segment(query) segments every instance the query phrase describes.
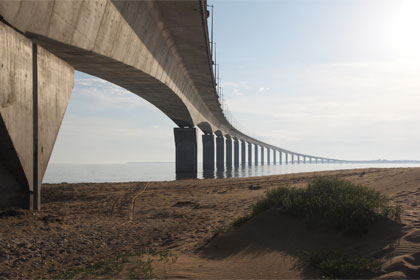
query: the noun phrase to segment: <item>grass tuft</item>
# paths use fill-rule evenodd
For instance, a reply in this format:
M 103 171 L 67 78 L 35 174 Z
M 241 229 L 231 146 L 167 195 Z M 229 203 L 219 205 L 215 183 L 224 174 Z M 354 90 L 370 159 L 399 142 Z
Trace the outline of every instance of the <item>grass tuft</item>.
M 371 276 L 380 269 L 381 261 L 375 259 L 359 257 L 360 256 L 351 256 L 334 251 L 329 251 L 327 252 L 318 253 L 310 252 L 305 252 L 300 255 L 301 260 L 319 271 L 321 275 L 321 278 L 334 279 L 341 279 L 345 278 L 358 279 L 363 278 L 370 275 Z
M 250 215 L 240 218 L 233 223 L 234 227 L 239 226 L 261 212 L 271 208 L 278 208 L 284 213 L 296 217 L 303 218 L 308 225 L 314 227 L 319 227 L 335 231 L 340 231 L 349 234 L 358 234 L 367 232 L 372 225 L 379 220 L 388 218 L 389 219 L 398 220 L 402 212 L 401 206 L 393 206 L 389 204 L 389 199 L 384 195 L 374 189 L 352 183 L 353 182 L 335 178 L 319 178 L 310 182 L 306 188 L 296 188 L 280 187 L 267 192 L 266 197 L 254 204 Z

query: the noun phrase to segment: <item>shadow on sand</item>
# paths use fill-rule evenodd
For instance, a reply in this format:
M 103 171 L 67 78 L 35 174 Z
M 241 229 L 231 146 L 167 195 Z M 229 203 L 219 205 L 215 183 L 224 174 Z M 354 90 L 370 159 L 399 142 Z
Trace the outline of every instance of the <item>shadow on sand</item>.
M 270 254 L 277 252 L 285 256 L 299 256 L 303 251 L 316 252 L 323 252 L 331 250 L 338 251 L 350 255 L 374 258 L 380 258 L 392 252 L 399 239 L 404 235 L 402 225 L 396 222 L 390 221 L 381 221 L 375 224 L 368 233 L 360 236 L 347 236 L 341 233 L 327 232 L 320 229 L 308 229 L 302 220 L 281 214 L 278 210 L 272 209 L 264 212 L 256 216 L 238 228 L 221 234 L 217 234 L 206 244 L 197 251 L 201 258 L 216 260 L 222 260 L 238 256 L 249 259 L 257 259 Z M 298 260 L 293 266 L 301 271 L 303 277 L 308 278 L 317 277 L 316 272 Z

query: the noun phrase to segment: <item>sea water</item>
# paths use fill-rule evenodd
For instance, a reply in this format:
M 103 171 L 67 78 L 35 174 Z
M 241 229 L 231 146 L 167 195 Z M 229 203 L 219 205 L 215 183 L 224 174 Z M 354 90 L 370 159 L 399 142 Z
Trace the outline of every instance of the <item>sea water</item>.
M 165 162 L 149 163 L 102 164 L 49 164 L 42 183 L 60 183 L 65 182 L 70 183 L 93 182 L 119 182 L 142 181 L 161 181 L 176 180 L 175 162 Z M 279 174 L 284 174 L 319 171 L 370 168 L 416 167 L 420 167 L 420 164 L 392 164 L 388 163 L 350 164 L 302 164 L 304 163 L 296 164 L 278 164 L 250 165 L 240 166 L 236 168 L 233 167 L 220 172 L 216 171 L 209 174 L 203 174 L 202 166 L 199 162 L 197 176 L 198 179 L 207 178 L 223 178 L 240 177 L 263 176 Z

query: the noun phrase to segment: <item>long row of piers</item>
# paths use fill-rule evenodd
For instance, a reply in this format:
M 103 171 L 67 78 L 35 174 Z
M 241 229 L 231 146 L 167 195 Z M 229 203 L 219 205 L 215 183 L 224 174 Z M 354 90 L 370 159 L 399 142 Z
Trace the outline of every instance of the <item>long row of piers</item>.
M 313 156 L 297 153 L 283 149 L 265 145 L 228 136 L 219 135 L 211 133 L 204 133 L 202 137 L 203 167 L 203 172 L 212 172 L 216 170 L 228 170 L 233 167 L 258 165 L 283 164 L 321 164 L 342 163 L 345 161 Z M 185 174 L 194 177 L 197 172 L 198 141 L 197 128 L 174 128 L 176 151 L 176 173 L 179 175 Z

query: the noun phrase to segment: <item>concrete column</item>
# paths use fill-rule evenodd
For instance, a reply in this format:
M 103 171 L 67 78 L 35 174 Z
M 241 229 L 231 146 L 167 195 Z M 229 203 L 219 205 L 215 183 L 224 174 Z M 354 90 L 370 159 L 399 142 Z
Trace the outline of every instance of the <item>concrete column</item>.
M 241 162 L 242 166 L 245 166 L 246 162 L 246 142 L 242 140 L 241 143 Z
M 291 163 L 294 164 L 294 156 L 295 158 L 294 154 L 291 154 Z
M 253 145 L 255 146 L 254 153 L 254 159 L 255 159 L 254 161 L 255 165 L 258 165 L 259 160 L 258 159 L 258 145 L 256 144 Z
M 232 168 L 232 139 L 229 137 L 227 137 L 226 140 L 226 167 L 228 170 Z
M 279 162 L 281 165 L 283 161 L 282 157 L 283 157 L 282 153 L 283 154 L 280 150 L 279 153 Z
M 39 210 L 41 206 L 41 183 L 46 170 L 74 83 L 74 69 L 66 63 L 0 21 L 0 160 L 0 208 L 12 207 Z
M 297 163 L 300 164 L 300 155 L 297 155 Z
M 285 162 L 287 166 L 288 163 L 288 153 L 285 153 Z
M 264 155 L 264 151 L 265 149 L 262 145 L 261 147 L 261 165 L 264 165 L 265 164 Z
M 239 141 L 238 139 L 234 139 L 234 167 L 237 168 L 239 167 Z
M 273 152 L 273 163 L 275 166 L 276 162 L 276 158 L 277 150 L 274 149 Z
M 271 152 L 269 148 L 267 148 L 267 164 L 270 165 L 270 160 L 271 162 L 270 156 L 270 152 Z
M 315 158 L 315 164 L 318 164 L 318 158 Z
M 202 135 L 203 153 L 203 172 L 214 172 L 215 166 L 215 150 L 214 135 L 212 134 L 204 134 L 206 135 Z
M 188 178 L 197 176 L 197 129 L 193 127 L 191 128 L 174 128 L 175 143 L 176 149 L 176 175 L 182 178 L 184 177 Z
M 304 162 L 302 163 L 306 164 L 306 156 L 304 156 L 303 159 Z
M 248 143 L 248 165 L 252 165 L 252 144 L 250 143 Z
M 225 155 L 224 147 L 224 137 L 222 136 L 217 136 L 216 139 L 216 164 L 218 171 L 223 171 L 224 169 L 224 153 Z

